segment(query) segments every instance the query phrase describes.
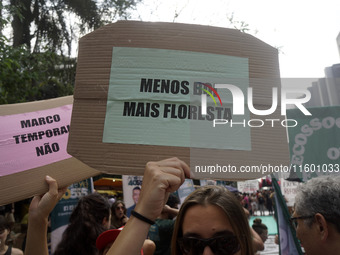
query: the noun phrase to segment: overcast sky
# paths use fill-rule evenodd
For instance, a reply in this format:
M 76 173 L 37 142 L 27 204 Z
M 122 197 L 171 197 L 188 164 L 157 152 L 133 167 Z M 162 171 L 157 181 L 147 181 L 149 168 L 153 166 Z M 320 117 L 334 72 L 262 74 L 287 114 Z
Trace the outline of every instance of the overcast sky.
M 217 26 L 224 27 L 231 27 L 228 19 L 233 13 L 235 21 L 243 21 L 249 25 L 250 33 L 265 42 L 275 47 L 280 47 L 280 69 L 282 78 L 317 78 L 324 77 L 324 68 L 340 62 L 339 54 L 336 42 L 336 38 L 340 32 L 340 0 L 325 0 L 321 1 L 317 0 L 240 0 L 211 0 L 207 1 L 199 0 L 143 0 L 143 4 L 139 5 L 137 11 L 133 14 L 133 18 L 145 21 L 161 21 L 186 23 Z M 175 18 L 176 13 L 179 15 Z

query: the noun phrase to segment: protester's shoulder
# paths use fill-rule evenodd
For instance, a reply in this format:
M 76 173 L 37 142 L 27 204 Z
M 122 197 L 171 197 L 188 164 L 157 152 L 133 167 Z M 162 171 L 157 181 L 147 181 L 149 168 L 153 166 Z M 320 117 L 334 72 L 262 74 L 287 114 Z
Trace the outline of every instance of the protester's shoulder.
M 12 248 L 12 253 L 10 254 L 15 255 L 23 255 L 24 254 L 22 250 L 16 248 Z

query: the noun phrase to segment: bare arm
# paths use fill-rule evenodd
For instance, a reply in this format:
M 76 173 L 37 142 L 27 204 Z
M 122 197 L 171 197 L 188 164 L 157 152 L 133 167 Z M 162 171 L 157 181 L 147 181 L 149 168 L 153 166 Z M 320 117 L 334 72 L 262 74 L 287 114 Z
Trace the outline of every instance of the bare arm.
M 173 158 L 155 162 L 151 162 L 147 163 L 144 175 L 140 198 L 136 206 L 135 211 L 153 221 L 158 217 L 163 209 L 168 197 L 170 193 L 178 189 L 185 179 L 185 177 L 190 177 L 190 170 L 187 164 L 177 158 Z M 125 227 L 119 235 L 109 251 L 106 255 L 129 255 L 140 254 L 141 248 L 149 230 L 150 224 L 131 216 Z
M 49 191 L 42 196 L 35 196 L 32 201 L 29 208 L 28 230 L 27 234 L 27 238 L 25 251 L 25 255 L 48 255 L 47 239 L 47 235 L 48 217 L 51 212 L 57 203 L 63 195 L 67 189 L 58 190 L 58 185 L 55 179 L 48 176 L 47 175 L 45 179 L 49 186 Z
M 176 217 L 178 215 L 179 211 L 179 209 L 173 208 L 167 205 L 165 205 L 163 211 L 163 212 L 167 213 L 173 217 Z

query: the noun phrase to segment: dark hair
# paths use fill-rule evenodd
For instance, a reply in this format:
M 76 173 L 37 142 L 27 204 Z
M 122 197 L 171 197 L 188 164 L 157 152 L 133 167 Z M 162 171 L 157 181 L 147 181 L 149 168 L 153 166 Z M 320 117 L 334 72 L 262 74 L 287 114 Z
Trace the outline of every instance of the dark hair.
M 259 218 L 255 218 L 253 222 L 252 228 L 260 235 L 266 230 L 268 230 L 267 226 L 264 224 L 263 224 L 261 219 Z
M 63 234 L 61 242 L 58 245 L 54 254 L 55 255 L 94 255 L 98 252 L 95 245 L 97 237 L 103 232 L 107 230 L 103 224 L 104 217 L 109 221 L 110 211 L 110 206 L 106 198 L 97 193 L 91 194 L 81 198 L 71 215 L 69 224 Z
M 169 197 L 166 203 L 166 204 L 172 208 L 175 208 L 180 202 L 179 198 L 175 194 L 171 193 L 170 192 Z
M 138 186 L 137 186 L 133 188 L 133 192 L 135 190 L 140 190 L 142 189 Z
M 116 209 L 120 203 L 121 204 L 122 204 L 124 208 L 124 215 L 126 215 L 127 211 L 126 207 L 124 202 L 120 200 L 117 200 L 111 207 L 111 227 L 117 228 L 122 227 L 122 224 L 121 219 L 117 218 L 116 213 Z

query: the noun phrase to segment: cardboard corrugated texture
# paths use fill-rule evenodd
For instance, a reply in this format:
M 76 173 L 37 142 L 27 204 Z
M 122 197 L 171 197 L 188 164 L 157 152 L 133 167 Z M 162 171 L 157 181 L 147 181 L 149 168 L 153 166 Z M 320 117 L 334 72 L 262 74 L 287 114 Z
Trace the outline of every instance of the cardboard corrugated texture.
M 109 173 L 135 175 L 142 175 L 146 161 L 155 161 L 175 156 L 191 164 L 192 170 L 194 165 L 220 164 L 225 165 L 231 164 L 235 166 L 269 164 L 275 165 L 288 164 L 289 160 L 286 133 L 285 128 L 251 128 L 251 151 L 244 151 L 190 148 L 163 146 L 120 144 L 102 142 L 112 58 L 112 49 L 119 47 L 153 48 L 220 54 L 247 58 L 249 62 L 249 85 L 254 91 L 254 102 L 257 108 L 269 109 L 272 102 L 272 87 L 280 87 L 280 79 L 277 50 L 254 37 L 236 30 L 216 27 L 173 23 L 142 22 L 136 21 L 120 21 L 101 28 L 81 38 L 79 44 L 79 50 L 74 101 L 68 147 L 68 153 L 97 170 Z M 263 175 L 258 173 L 225 173 L 212 175 L 194 173 L 197 178 L 237 179 L 241 180 L 256 178 Z M 251 115 L 251 118 L 262 119 L 285 119 L 280 114 L 280 107 L 272 116 L 257 116 Z
M 48 189 L 45 179 L 45 175 L 49 175 L 57 180 L 60 187 L 67 186 L 71 184 L 99 174 L 99 172 L 88 166 L 75 158 L 71 157 L 71 158 L 60 161 L 40 167 L 23 171 L 23 172 L 2 176 L 0 178 L 0 204 L 6 204 L 25 199 L 37 194 L 44 194 Z M 0 108 L 0 115 L 2 116 L 37 111 L 54 108 L 73 103 L 73 96 L 68 96 L 54 99 L 17 104 L 1 105 Z

